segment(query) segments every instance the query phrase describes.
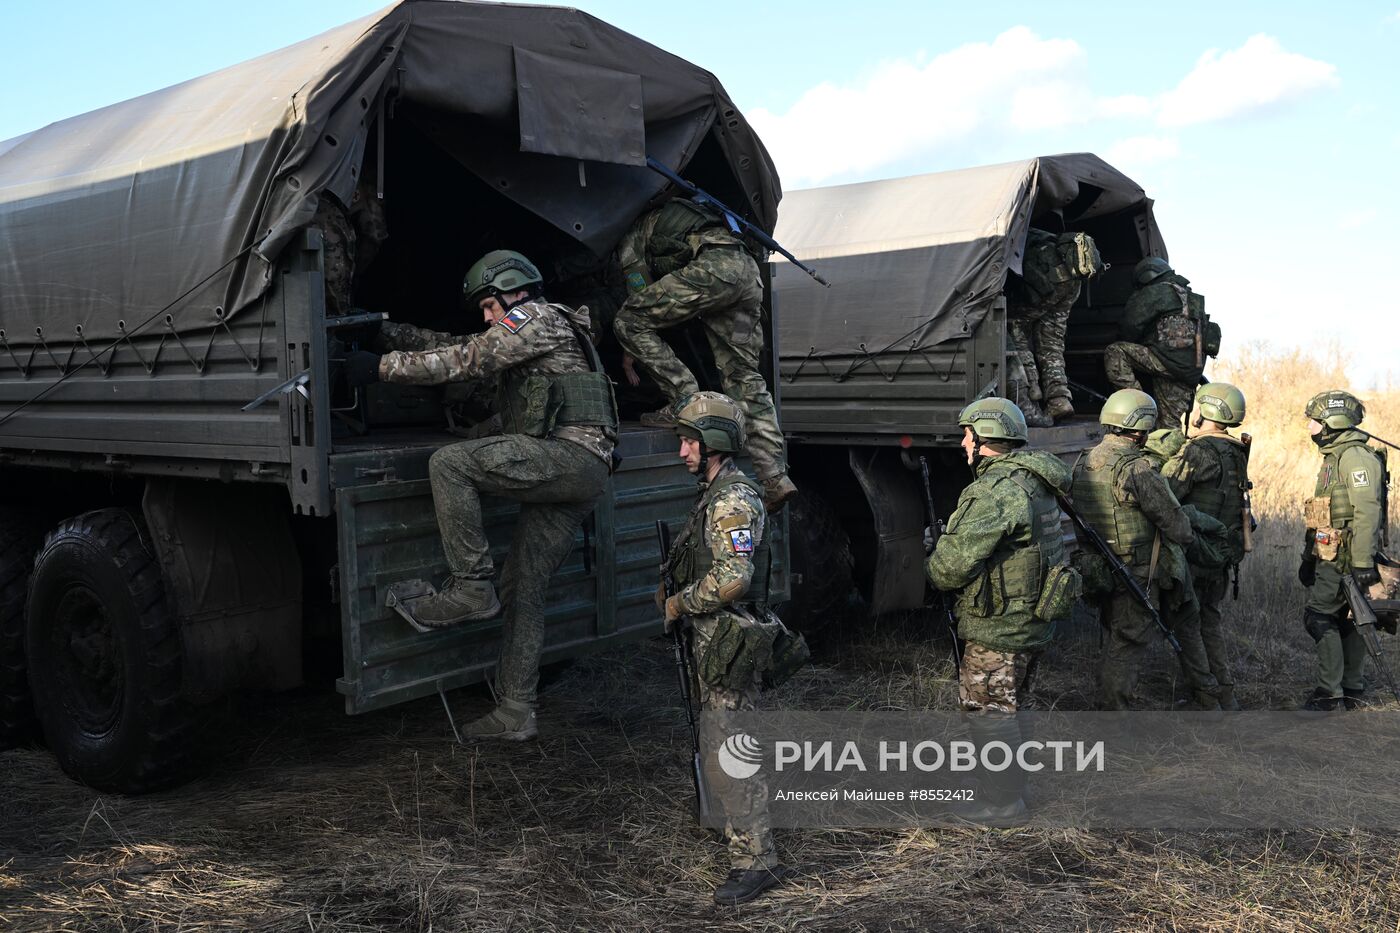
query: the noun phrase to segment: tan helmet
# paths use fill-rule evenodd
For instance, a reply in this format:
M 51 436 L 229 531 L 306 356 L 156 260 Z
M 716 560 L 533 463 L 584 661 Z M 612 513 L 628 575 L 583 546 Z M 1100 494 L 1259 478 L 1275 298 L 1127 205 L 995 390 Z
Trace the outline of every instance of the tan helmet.
M 1101 424 L 1135 432 L 1149 432 L 1156 426 L 1158 408 L 1154 399 L 1145 392 L 1135 389 L 1120 389 L 1108 397 L 1101 411 L 1099 419 Z
M 1213 382 L 1200 386 L 1195 393 L 1195 400 L 1203 418 L 1227 426 L 1239 425 L 1244 420 L 1246 412 L 1246 402 L 1243 392 L 1232 384 L 1221 382 Z
M 676 433 L 682 436 L 700 440 L 708 450 L 716 452 L 737 453 L 745 444 L 745 414 L 735 401 L 722 393 L 710 391 L 697 391 L 689 396 L 682 404 L 677 415 Z

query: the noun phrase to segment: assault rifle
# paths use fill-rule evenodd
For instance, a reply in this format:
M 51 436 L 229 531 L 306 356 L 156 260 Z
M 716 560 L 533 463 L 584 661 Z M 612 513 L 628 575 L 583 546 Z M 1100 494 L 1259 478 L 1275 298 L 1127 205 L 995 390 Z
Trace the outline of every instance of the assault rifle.
M 1076 382 L 1072 380 L 1067 380 L 1067 385 L 1072 389 L 1083 393 L 1101 402 L 1107 402 L 1107 396 L 1104 395 L 1081 383 Z
M 689 663 L 689 652 L 681 621 L 677 620 L 672 626 L 671 631 L 675 661 L 691 736 L 692 752 L 691 770 L 700 822 L 707 825 L 710 817 L 709 794 L 702 764 L 699 730 L 695 714 L 692 690 L 692 676 Z M 676 587 L 670 564 L 671 545 L 669 528 L 663 520 L 656 520 L 656 530 L 661 559 L 660 576 L 664 592 L 668 598 L 675 593 Z
M 1377 616 L 1366 595 L 1351 572 L 1342 575 L 1341 580 L 1344 592 L 1351 611 L 1355 628 L 1361 634 L 1369 655 L 1394 696 L 1400 701 L 1400 688 L 1386 663 L 1377 631 Z
M 1184 650 L 1175 635 L 1163 622 L 1157 609 L 1153 606 L 1149 595 L 1128 567 L 1112 550 L 1097 531 L 1083 519 L 1066 497 L 1056 496 L 1060 507 L 1070 518 L 1083 539 L 1089 543 L 1108 563 L 1114 575 L 1142 607 L 1147 611 L 1167 642 L 1178 655 Z
M 935 504 L 931 492 L 930 470 L 926 457 L 919 456 L 923 495 L 933 548 L 936 548 L 941 532 Z M 961 670 L 961 652 L 958 641 L 957 621 L 952 609 L 948 595 L 940 590 L 935 590 L 939 609 L 951 639 L 955 664 Z
M 772 252 L 778 252 L 799 268 L 825 287 L 831 287 L 831 283 L 809 266 L 800 261 L 766 232 L 731 209 L 708 193 L 686 180 L 655 158 L 647 156 L 647 167 L 665 177 L 687 194 L 698 204 L 707 205 L 720 212 L 733 233 L 746 233 L 766 249 Z

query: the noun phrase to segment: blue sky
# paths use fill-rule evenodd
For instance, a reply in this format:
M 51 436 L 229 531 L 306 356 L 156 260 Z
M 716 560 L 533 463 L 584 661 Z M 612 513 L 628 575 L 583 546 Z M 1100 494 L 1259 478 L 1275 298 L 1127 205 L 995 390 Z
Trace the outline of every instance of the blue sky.
M 581 5 L 591 13 L 714 71 L 762 133 L 789 188 L 898 176 L 1074 150 L 1096 151 L 1132 176 L 1154 197 L 1173 263 L 1203 293 L 1230 346 L 1264 338 L 1281 347 L 1339 341 L 1352 355 L 1351 374 L 1358 385 L 1399 381 L 1400 291 L 1390 280 L 1397 253 L 1395 167 L 1400 160 L 1400 2 L 1331 4 L 1292 2 L 1178 3 L 1170 7 L 1095 3 L 744 3 L 715 0 L 701 5 L 609 0 Z M 268 52 L 384 6 L 358 0 L 268 0 L 51 4 L 34 0 L 2 0 L 0 31 L 11 39 L 0 62 L 0 81 L 7 90 L 0 112 L 0 139 Z

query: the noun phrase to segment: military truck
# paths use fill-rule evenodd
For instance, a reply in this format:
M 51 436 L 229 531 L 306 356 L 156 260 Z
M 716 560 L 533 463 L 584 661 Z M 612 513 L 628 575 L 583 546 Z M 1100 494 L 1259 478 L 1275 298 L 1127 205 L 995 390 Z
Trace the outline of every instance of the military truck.
M 173 784 L 186 774 L 202 709 L 237 688 L 285 689 L 299 684 L 325 646 L 340 647 L 337 684 L 349 713 L 361 713 L 468 684 L 489 675 L 499 644 L 498 620 L 420 635 L 385 605 L 388 586 L 403 579 L 440 579 L 446 571 L 425 472 L 430 454 L 456 439 L 445 417 L 463 404 L 442 389 L 387 385 L 352 392 L 336 370 L 363 322 L 383 316 L 458 334 L 481 328 L 481 315 L 462 308 L 461 282 L 468 265 L 490 248 L 518 248 L 547 270 L 598 263 L 637 215 L 665 195 L 666 180 L 645 166 L 654 156 L 772 229 L 781 187 L 766 150 L 715 78 L 706 71 L 571 8 L 405 1 L 373 15 L 251 61 L 0 143 L 0 681 L 0 748 L 42 737 L 71 776 L 105 790 L 136 792 Z M 546 661 L 660 632 L 652 600 L 658 560 L 653 522 L 682 518 L 694 496 L 694 481 L 677 458 L 674 434 L 623 423 L 620 467 L 550 588 Z M 327 314 L 323 204 L 352 205 L 357 186 L 381 200 L 389 232 L 372 264 L 356 270 L 355 314 Z M 500 560 L 509 544 L 514 507 L 487 500 L 488 534 Z M 779 540 L 772 584 L 779 600 L 787 585 Z
M 1132 266 L 1147 255 L 1167 256 L 1150 200 L 1137 184 L 1093 154 L 1067 154 L 958 171 L 788 192 L 775 236 L 802 261 L 818 266 L 833 285 L 826 290 L 786 262 L 774 262 L 775 307 L 785 324 L 779 335 L 783 425 L 800 494 L 790 513 L 793 593 L 788 617 L 811 629 L 834 617 L 843 601 L 857 591 L 875 613 L 919 607 L 925 599 L 922 540 L 926 517 L 918 456 L 929 459 L 937 512 L 946 518 L 971 475 L 958 445 L 963 432 L 956 422 L 961 409 L 978 396 L 1007 394 L 1006 283 L 1019 274 L 1029 228 L 1090 233 L 1110 268 L 1084 286 L 1067 329 L 1067 371 L 1075 389 L 1076 418 L 1055 427 L 1031 429 L 1031 443 L 1069 458 L 1097 442 L 1099 400 L 1089 392 L 1109 393 L 1101 362 L 1132 288 Z

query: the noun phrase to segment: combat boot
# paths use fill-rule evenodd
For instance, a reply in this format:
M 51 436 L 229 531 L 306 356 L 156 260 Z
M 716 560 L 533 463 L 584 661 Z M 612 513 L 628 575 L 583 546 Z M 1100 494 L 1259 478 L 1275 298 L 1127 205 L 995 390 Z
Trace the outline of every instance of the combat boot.
M 715 903 L 722 906 L 735 906 L 754 900 L 766 891 L 783 883 L 789 871 L 780 864 L 772 867 L 750 869 L 732 868 L 725 881 L 716 888 L 713 897 Z
M 1342 697 L 1334 697 L 1321 688 L 1317 688 L 1300 709 L 1311 712 L 1335 712 L 1345 709 Z
M 781 510 L 791 498 L 797 494 L 798 489 L 785 473 L 762 481 L 762 491 L 763 501 L 766 511 L 771 515 Z
M 455 577 L 450 578 L 441 591 L 432 596 L 417 600 L 411 608 L 413 626 L 420 631 L 429 632 L 465 622 L 489 619 L 500 613 L 501 607 L 492 581 L 461 578 Z
M 1216 694 L 1208 690 L 1202 689 L 1197 689 L 1192 692 L 1192 698 L 1181 705 L 1181 709 L 1186 711 L 1207 712 L 1217 712 L 1222 709 L 1222 705 Z
M 1021 825 L 1027 821 L 1028 813 L 1024 798 L 1025 773 L 1013 763 L 1011 767 L 998 771 L 985 769 L 978 772 L 975 808 L 967 811 L 955 810 L 953 815 L 967 822 L 990 827 L 1011 827 Z M 981 748 L 992 742 L 1002 742 L 1013 751 L 1019 748 L 1023 738 L 1019 722 L 1014 715 L 998 714 L 974 714 L 968 717 L 969 738 Z
M 461 738 L 465 744 L 491 740 L 512 741 L 524 741 L 536 738 L 538 734 L 536 713 L 533 705 L 502 697 L 498 706 L 490 712 L 463 727 Z
M 1070 418 L 1075 414 L 1075 409 L 1071 399 L 1062 396 L 1058 396 L 1049 400 L 1044 407 L 1045 415 L 1057 422 Z
M 1050 427 L 1054 425 L 1054 421 L 1043 412 L 1038 402 L 1033 399 L 1023 384 L 1017 384 L 1014 393 L 1014 402 L 1021 410 L 1029 427 Z
M 1235 689 L 1233 684 L 1220 684 L 1219 704 L 1221 709 L 1228 712 L 1236 712 L 1243 710 L 1235 694 Z
M 649 427 L 674 428 L 677 423 L 677 414 L 673 405 L 668 404 L 655 411 L 644 413 L 638 418 L 641 425 Z
M 1343 704 L 1346 710 L 1353 711 L 1364 707 L 1368 704 L 1364 701 L 1365 689 L 1360 689 L 1344 688 Z

